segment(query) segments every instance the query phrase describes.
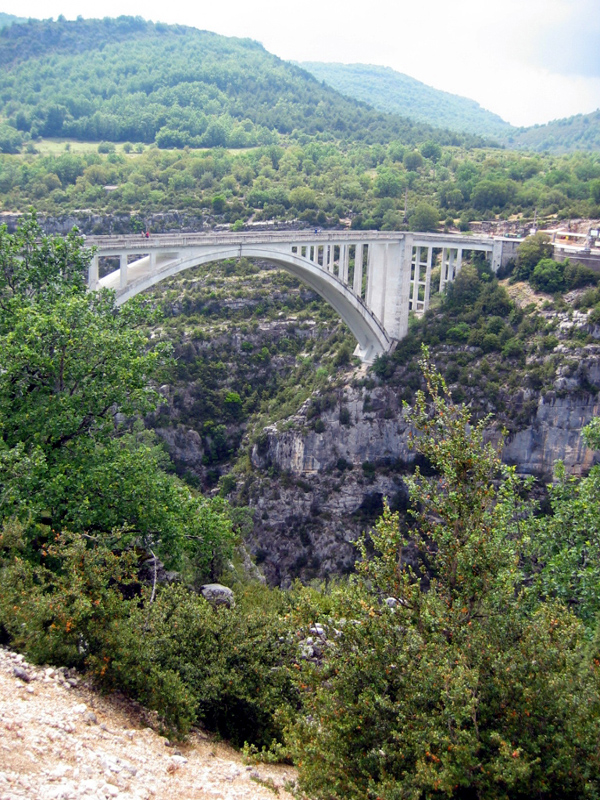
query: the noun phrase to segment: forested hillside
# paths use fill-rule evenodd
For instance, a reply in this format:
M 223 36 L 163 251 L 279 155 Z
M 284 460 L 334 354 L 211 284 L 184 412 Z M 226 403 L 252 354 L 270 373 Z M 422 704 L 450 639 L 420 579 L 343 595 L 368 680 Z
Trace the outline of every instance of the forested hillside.
M 8 27 L 13 24 L 22 22 L 26 22 L 26 19 L 24 18 L 2 12 L 0 12 L 0 28 Z
M 87 209 L 74 218 L 88 233 L 92 231 L 85 219 L 95 213 L 122 215 L 121 230 L 140 231 L 149 216 L 175 210 L 195 217 L 197 227 L 275 220 L 295 224 L 333 226 L 344 224 L 356 228 L 393 230 L 406 229 L 434 230 L 443 225 L 468 230 L 472 221 L 511 217 L 533 218 L 535 208 L 541 216 L 600 217 L 600 157 L 588 154 L 555 157 L 494 150 L 441 147 L 429 140 L 416 147 L 395 141 L 387 145 L 346 142 L 323 142 L 312 139 L 303 144 L 271 145 L 233 152 L 218 148 L 200 150 L 147 148 L 130 145 L 116 149 L 105 143 L 80 152 L 67 143 L 38 153 L 0 156 L 0 200 L 4 211 L 25 211 L 32 206 L 55 217 Z M 151 228 L 157 232 L 166 228 L 157 219 Z
M 574 116 L 549 122 L 545 125 L 537 125 L 511 132 L 506 141 L 507 145 L 540 152 L 545 151 L 557 153 L 573 152 L 578 150 L 596 152 L 600 151 L 600 109 L 591 114 Z
M 409 119 L 452 130 L 490 137 L 509 148 L 561 154 L 578 151 L 600 152 L 600 111 L 553 121 L 546 124 L 519 128 L 513 127 L 498 116 L 484 109 L 473 100 L 437 90 L 390 68 L 372 65 L 307 62 L 301 64 L 319 79 L 346 95 L 364 101 L 381 110 L 405 116 Z
M 315 135 L 372 142 L 400 138 L 415 142 L 431 135 L 446 143 L 468 141 L 454 134 L 435 132 L 402 118 L 379 113 L 324 86 L 305 71 L 270 54 L 256 41 L 229 38 L 183 26 L 154 24 L 138 18 L 122 17 L 115 20 L 33 21 L 3 29 L 0 38 L 0 63 L 3 68 L 0 78 L 0 114 L 21 133 L 31 136 L 62 136 L 85 140 L 156 142 L 161 146 L 245 147 L 275 142 L 280 134 Z
M 302 62 L 302 66 L 320 80 L 346 95 L 363 101 L 382 111 L 396 114 L 437 127 L 492 137 L 504 137 L 513 127 L 497 115 L 483 108 L 473 100 L 436 89 L 388 67 L 372 65 L 313 62 Z

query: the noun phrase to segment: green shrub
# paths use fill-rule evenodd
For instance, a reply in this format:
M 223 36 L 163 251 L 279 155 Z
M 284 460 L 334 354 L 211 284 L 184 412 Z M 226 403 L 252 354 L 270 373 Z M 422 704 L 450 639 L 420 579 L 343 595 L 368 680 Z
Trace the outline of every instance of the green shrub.
M 530 277 L 530 283 L 536 290 L 553 294 L 561 291 L 565 289 L 564 270 L 564 265 L 549 258 L 540 260 L 534 269 Z
M 519 245 L 517 254 L 516 269 L 512 276 L 517 280 L 527 280 L 540 260 L 552 258 L 553 250 L 553 246 L 547 234 L 539 232 L 528 237 Z
M 456 325 L 449 328 L 446 334 L 446 337 L 449 341 L 462 342 L 467 340 L 471 331 L 471 327 L 465 322 L 461 322 Z
M 599 278 L 598 274 L 588 267 L 578 263 L 566 263 L 564 270 L 564 279 L 566 288 L 570 290 L 589 285 L 594 285 L 598 283 Z
M 214 607 L 181 584 L 159 588 L 154 599 L 150 589 L 141 592 L 136 579 L 137 557 L 133 550 L 117 556 L 104 547 L 95 547 L 81 537 L 60 533 L 41 552 L 39 565 L 30 561 L 21 525 L 6 524 L 0 536 L 0 627 L 13 645 L 35 662 L 72 666 L 85 670 L 103 687 L 124 692 L 158 713 L 161 724 L 172 733 L 185 734 L 192 724 L 200 722 L 241 746 L 245 740 L 262 748 L 282 739 L 279 709 L 290 712 L 299 702 L 291 672 L 298 651 L 285 616 L 290 603 L 282 593 L 257 586 L 242 591 L 235 608 Z
M 512 359 L 522 359 L 525 353 L 523 343 L 519 339 L 514 337 L 509 339 L 504 345 L 502 349 L 502 354 L 505 358 Z

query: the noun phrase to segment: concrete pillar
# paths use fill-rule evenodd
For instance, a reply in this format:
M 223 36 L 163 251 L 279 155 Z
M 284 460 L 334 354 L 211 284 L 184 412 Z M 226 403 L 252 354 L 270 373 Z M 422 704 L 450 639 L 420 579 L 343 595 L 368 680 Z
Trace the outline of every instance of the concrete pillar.
M 414 254 L 411 249 L 411 298 L 410 307 L 412 311 L 417 311 L 418 295 L 420 272 L 421 250 L 421 246 L 416 246 L 414 249 Z
M 335 271 L 335 244 L 330 244 L 329 247 L 329 259 L 328 257 L 329 272 L 334 275 Z
M 424 303 L 424 310 L 429 309 L 430 289 L 432 266 L 432 261 L 433 249 L 431 246 L 427 248 L 427 261 L 425 282 Z
M 455 252 L 454 248 L 448 248 L 448 280 L 454 281 L 455 275 Z
M 399 339 L 406 334 L 408 327 L 408 290 L 410 286 L 410 261 L 406 269 L 404 260 L 405 244 L 401 237 L 395 242 L 373 242 L 369 244 L 368 258 L 367 291 L 365 301 L 368 308 L 382 324 L 390 337 Z
M 399 340 L 407 334 L 411 292 L 411 273 L 413 238 L 411 234 L 399 235 L 399 241 L 373 247 L 372 262 L 371 262 L 373 311 L 380 319 L 390 337 Z M 377 312 L 382 307 L 383 311 Z
M 156 265 L 156 252 L 155 250 L 151 250 L 149 254 L 149 261 L 150 269 L 151 273 L 153 273 L 155 269 Z
M 96 254 L 94 254 L 90 262 L 88 269 L 88 286 L 89 290 L 93 291 L 97 289 L 98 284 L 99 280 L 99 256 Z
M 363 244 L 361 243 L 355 245 L 355 261 L 354 270 L 353 289 L 356 295 L 360 297 L 362 296 L 362 287 L 363 265 Z
M 120 288 L 122 289 L 126 287 L 127 283 L 127 275 L 128 257 L 126 253 L 120 255 Z
M 463 252 L 463 248 L 458 248 L 457 254 L 456 273 L 457 274 L 458 274 L 461 268 L 462 264 Z
M 446 274 L 447 266 L 446 262 L 447 254 L 447 249 L 444 247 L 442 247 L 441 258 L 441 263 L 440 278 L 439 289 L 440 293 L 444 291 L 446 282 Z
M 494 273 L 498 271 L 503 264 L 503 241 L 500 239 L 494 239 L 493 243 L 493 247 L 491 257 L 491 268 Z
M 368 294 L 369 290 L 369 285 L 371 281 L 371 272 L 372 250 L 372 244 L 365 245 L 366 249 L 366 266 L 365 264 L 366 273 L 365 290 L 364 297 L 366 298 Z
M 339 276 L 343 283 L 347 284 L 348 280 L 349 268 L 349 245 L 345 244 L 340 245 L 339 268 Z

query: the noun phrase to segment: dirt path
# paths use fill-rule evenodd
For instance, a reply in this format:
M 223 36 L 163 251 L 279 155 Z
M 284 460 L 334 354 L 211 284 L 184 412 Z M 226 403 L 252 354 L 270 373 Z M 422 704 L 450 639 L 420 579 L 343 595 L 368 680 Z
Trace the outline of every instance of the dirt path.
M 292 768 L 266 765 L 247 766 L 236 751 L 199 733 L 192 736 L 187 744 L 170 746 L 166 739 L 144 725 L 143 716 L 132 703 L 98 695 L 65 672 L 32 667 L 20 656 L 0 647 L 0 800 L 105 800 L 109 798 L 124 800 L 265 800 L 292 800 L 292 796 L 282 787 L 296 776 Z

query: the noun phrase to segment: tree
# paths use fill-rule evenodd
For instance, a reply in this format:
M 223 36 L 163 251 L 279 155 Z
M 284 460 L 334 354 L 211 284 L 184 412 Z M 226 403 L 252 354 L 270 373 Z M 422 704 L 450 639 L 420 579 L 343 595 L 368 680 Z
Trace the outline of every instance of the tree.
M 374 183 L 374 192 L 376 197 L 399 197 L 405 189 L 405 183 L 401 175 L 396 170 L 388 169 L 379 170 Z
M 551 258 L 553 254 L 553 247 L 547 234 L 537 232 L 524 240 L 519 246 L 517 252 L 517 269 L 515 273 L 515 277 L 520 280 L 527 280 L 540 260 L 547 258 Z
M 533 287 L 539 291 L 553 294 L 561 291 L 565 288 L 564 273 L 564 264 L 559 263 L 550 258 L 543 258 L 538 262 L 530 276 L 530 282 Z
M 416 207 L 414 211 L 409 218 L 409 229 L 413 231 L 435 231 L 439 223 L 439 211 L 433 206 L 424 202 L 420 202 Z
M 405 168 L 409 171 L 416 171 L 422 166 L 423 162 L 423 158 L 418 151 L 414 150 L 415 151 L 409 151 L 404 154 L 403 161 Z
M 135 542 L 176 563 L 188 557 L 207 575 L 213 562 L 232 545 L 232 527 L 222 513 L 221 538 L 205 525 L 208 502 L 197 496 L 165 470 L 168 461 L 150 434 L 137 430 L 132 421 L 156 408 L 159 397 L 152 385 L 169 359 L 169 349 L 161 342 L 150 348 L 148 329 L 153 313 L 142 300 L 118 308 L 112 291 L 87 292 L 85 278 L 90 255 L 75 232 L 65 239 L 44 236 L 34 219 L 28 219 L 15 235 L 0 228 L 0 420 L 0 518 L 16 517 L 25 522 L 32 547 L 37 549 L 53 529 L 65 528 L 116 548 Z
M 496 449 L 486 442 L 486 420 L 472 425 L 467 408 L 452 404 L 442 379 L 424 359 L 422 364 L 430 398 L 418 392 L 411 418 L 418 435 L 416 446 L 436 473 L 427 480 L 418 471 L 408 483 L 415 522 L 406 538 L 399 530 L 399 517 L 387 508 L 371 536 L 374 555 L 369 558 L 366 540 L 361 545 L 360 577 L 320 622 L 327 626 L 329 643 L 318 666 L 304 668 L 305 708 L 290 736 L 299 761 L 300 787 L 308 796 L 332 800 L 344 798 L 479 798 L 483 800 L 595 796 L 600 789 L 598 664 L 586 655 L 582 624 L 557 602 L 533 603 L 522 582 L 517 545 L 521 513 L 514 470 L 500 464 Z
M 421 147 L 420 149 L 422 157 L 433 161 L 435 164 L 441 158 L 442 152 L 440 145 L 436 142 L 431 140 L 427 140 Z
M 470 263 L 463 264 L 454 281 L 447 286 L 446 302 L 449 307 L 454 308 L 464 308 L 474 303 L 479 296 L 481 285 L 477 268 Z
M 572 608 L 591 631 L 599 623 L 600 605 L 600 466 L 594 465 L 586 478 L 575 478 L 567 474 L 561 461 L 555 467 L 555 482 L 548 487 L 551 514 L 534 517 L 529 521 L 528 550 L 538 590 L 543 597 L 559 599 Z M 600 418 L 596 418 L 583 431 L 584 442 L 592 449 L 600 450 Z

